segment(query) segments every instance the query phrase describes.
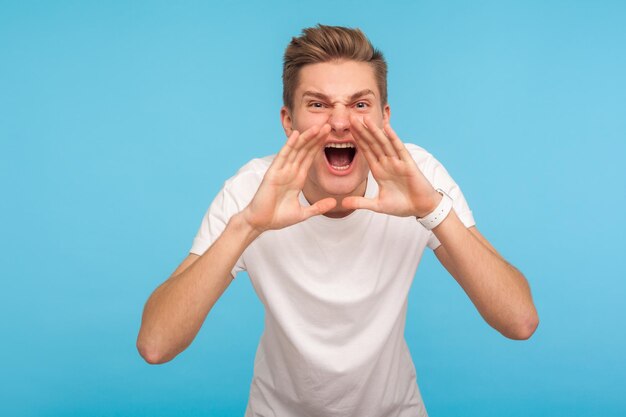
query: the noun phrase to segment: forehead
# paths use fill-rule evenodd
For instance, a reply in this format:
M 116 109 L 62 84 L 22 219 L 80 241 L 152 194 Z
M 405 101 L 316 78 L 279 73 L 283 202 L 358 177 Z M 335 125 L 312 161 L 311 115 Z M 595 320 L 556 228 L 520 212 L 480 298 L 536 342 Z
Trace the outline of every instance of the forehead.
M 313 91 L 324 94 L 330 97 L 337 97 L 350 96 L 356 92 L 368 89 L 374 92 L 376 98 L 380 98 L 379 90 L 375 79 L 374 70 L 371 65 L 365 62 L 345 60 L 311 64 L 301 67 L 297 88 L 294 95 L 297 101 L 305 91 Z

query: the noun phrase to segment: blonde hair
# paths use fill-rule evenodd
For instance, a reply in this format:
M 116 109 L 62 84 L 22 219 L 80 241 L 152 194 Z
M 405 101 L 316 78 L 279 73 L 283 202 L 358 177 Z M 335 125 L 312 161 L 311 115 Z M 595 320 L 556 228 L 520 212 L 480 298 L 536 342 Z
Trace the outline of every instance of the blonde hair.
M 338 26 L 327 26 L 319 24 L 315 27 L 303 29 L 301 37 L 293 38 L 285 51 L 283 66 L 283 101 L 285 106 L 292 110 L 295 91 L 298 85 L 300 69 L 307 64 L 321 63 L 343 59 L 369 63 L 373 68 L 376 81 L 381 97 L 381 107 L 387 104 L 387 65 L 382 52 L 374 48 L 362 30 Z

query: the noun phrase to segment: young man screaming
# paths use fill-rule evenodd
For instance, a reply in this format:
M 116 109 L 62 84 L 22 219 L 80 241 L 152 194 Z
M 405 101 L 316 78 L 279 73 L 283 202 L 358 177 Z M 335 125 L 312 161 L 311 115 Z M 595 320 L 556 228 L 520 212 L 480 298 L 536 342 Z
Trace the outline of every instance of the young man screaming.
M 191 343 L 214 304 L 238 272 L 246 270 L 265 309 L 265 327 L 257 352 L 246 416 L 412 416 L 427 416 L 417 382 L 415 370 L 404 336 L 408 292 L 425 247 L 433 249 L 438 259 L 460 284 L 485 320 L 507 338 L 528 339 L 539 323 L 527 282 L 520 272 L 503 259 L 477 229 L 463 193 L 442 165 L 422 147 L 403 143 L 390 126 L 390 108 L 387 101 L 386 62 L 360 30 L 322 25 L 304 30 L 286 49 L 283 69 L 284 101 L 280 119 L 288 140 L 276 155 L 251 161 L 227 181 L 205 215 L 189 254 L 168 280 L 156 289 L 146 304 L 137 343 L 140 353 L 150 363 L 162 363 L 172 359 Z

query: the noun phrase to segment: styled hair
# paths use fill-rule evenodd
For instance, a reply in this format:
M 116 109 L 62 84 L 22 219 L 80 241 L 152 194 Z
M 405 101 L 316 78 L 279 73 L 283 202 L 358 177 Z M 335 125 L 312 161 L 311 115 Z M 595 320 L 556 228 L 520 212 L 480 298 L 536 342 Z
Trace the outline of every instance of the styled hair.
M 340 60 L 351 60 L 359 62 L 366 62 L 372 66 L 377 85 L 380 93 L 381 107 L 387 104 L 387 65 L 381 51 L 374 48 L 369 40 L 360 29 L 337 26 L 327 26 L 319 24 L 317 26 L 303 29 L 301 37 L 293 37 L 285 51 L 283 65 L 283 102 L 287 108 L 292 109 L 294 104 L 294 96 L 299 80 L 300 69 L 305 65 Z

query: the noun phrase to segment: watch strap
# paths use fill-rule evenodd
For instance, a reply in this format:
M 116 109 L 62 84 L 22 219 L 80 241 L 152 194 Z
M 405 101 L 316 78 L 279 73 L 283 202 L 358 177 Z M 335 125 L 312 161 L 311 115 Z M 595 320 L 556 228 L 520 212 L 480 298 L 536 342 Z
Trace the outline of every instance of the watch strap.
M 424 226 L 428 230 L 432 230 L 444 221 L 449 214 L 453 207 L 453 202 L 451 198 L 441 189 L 435 190 L 443 196 L 437 207 L 430 213 L 424 217 L 420 218 L 417 218 L 418 222 Z

